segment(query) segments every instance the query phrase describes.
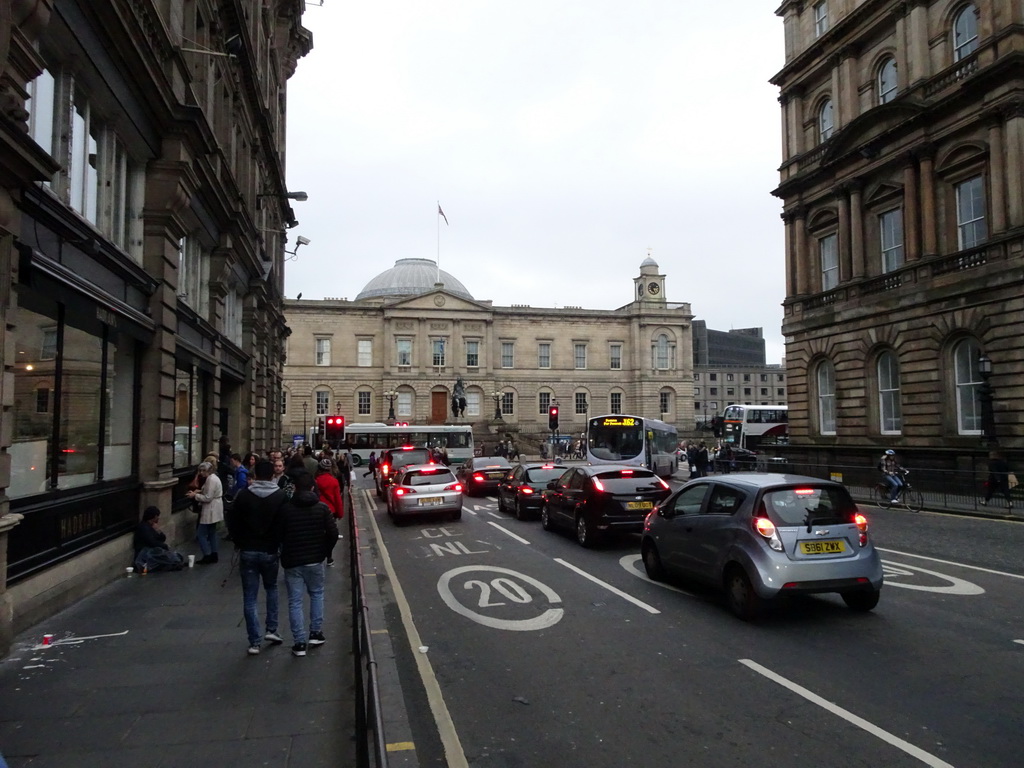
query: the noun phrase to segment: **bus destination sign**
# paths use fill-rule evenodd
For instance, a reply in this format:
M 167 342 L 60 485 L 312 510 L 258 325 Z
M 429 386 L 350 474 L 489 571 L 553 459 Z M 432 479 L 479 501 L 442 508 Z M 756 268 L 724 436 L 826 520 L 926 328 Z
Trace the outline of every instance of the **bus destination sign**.
M 634 417 L 624 417 L 608 416 L 610 417 L 605 417 L 600 420 L 600 426 L 607 427 L 634 427 L 638 425 L 638 419 Z

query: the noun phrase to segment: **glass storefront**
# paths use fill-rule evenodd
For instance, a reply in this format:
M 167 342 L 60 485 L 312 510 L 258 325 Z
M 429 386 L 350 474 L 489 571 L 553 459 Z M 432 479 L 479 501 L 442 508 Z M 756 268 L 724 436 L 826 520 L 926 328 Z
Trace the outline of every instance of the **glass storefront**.
M 197 465 L 213 447 L 208 438 L 205 417 L 209 388 L 209 375 L 190 365 L 179 362 L 176 372 L 175 394 L 174 465 L 175 470 Z

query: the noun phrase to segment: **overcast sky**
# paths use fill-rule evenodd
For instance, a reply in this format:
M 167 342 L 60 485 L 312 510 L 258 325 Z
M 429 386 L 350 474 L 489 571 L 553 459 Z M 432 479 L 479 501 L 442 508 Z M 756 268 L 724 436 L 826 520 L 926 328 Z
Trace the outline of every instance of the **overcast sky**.
M 489 0 L 327 0 L 319 7 L 308 0 L 303 23 L 313 33 L 314 47 L 288 83 L 288 189 L 307 191 L 309 201 L 292 203 L 300 226 L 290 231 L 289 251 L 300 234 L 310 240 L 286 266 L 286 296 L 354 298 L 368 281 L 403 257 L 435 258 L 477 298 L 505 306 L 618 308 L 633 300 L 633 280 L 649 250 L 666 277 L 666 299 L 691 304 L 694 315 L 716 330 L 763 326 L 769 363 L 781 362 L 784 255 L 781 202 L 769 193 L 777 184 L 781 152 L 779 92 L 766 81 L 783 66 L 783 23 L 763 0 L 704 3 L 688 0 L 522 0 L 512 3 Z M 436 215 L 439 202 L 449 225 Z

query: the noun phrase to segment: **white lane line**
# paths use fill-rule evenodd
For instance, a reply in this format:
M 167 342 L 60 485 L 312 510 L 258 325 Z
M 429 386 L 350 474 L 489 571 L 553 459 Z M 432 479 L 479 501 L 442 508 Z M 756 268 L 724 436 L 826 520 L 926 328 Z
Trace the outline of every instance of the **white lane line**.
M 1019 644 L 1024 645 L 1024 639 L 1016 639 L 1012 642 Z
M 502 526 L 492 522 L 489 522 L 489 526 L 490 525 L 523 544 L 528 545 L 531 543 L 513 532 L 507 529 Z
M 909 557 L 913 557 L 972 570 L 976 570 L 991 574 L 1005 576 L 1020 579 L 1024 579 L 1024 575 L 1005 572 L 990 569 L 932 557 L 876 547 L 878 551 Z
M 641 564 L 642 560 L 642 555 L 627 555 L 620 558 L 620 565 L 629 573 L 646 582 L 693 598 L 694 594 L 669 584 L 652 580 L 647 575 Z
M 842 718 L 933 768 L 953 768 L 952 765 L 850 712 L 830 702 L 807 689 L 777 674 L 749 659 L 738 659 L 740 663 L 813 703 Z
M 504 520 L 505 518 L 504 516 L 492 511 L 488 511 L 488 514 L 495 519 Z
M 613 593 L 645 610 L 652 614 L 660 614 L 659 610 L 601 580 L 579 568 L 559 558 L 555 558 L 554 561 L 574 571 L 580 575 L 603 587 Z

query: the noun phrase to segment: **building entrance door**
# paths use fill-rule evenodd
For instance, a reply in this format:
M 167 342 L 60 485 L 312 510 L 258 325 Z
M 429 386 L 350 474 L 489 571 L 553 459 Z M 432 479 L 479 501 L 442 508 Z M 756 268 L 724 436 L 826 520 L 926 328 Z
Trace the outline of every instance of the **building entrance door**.
M 449 399 L 447 392 L 441 391 L 436 391 L 431 393 L 431 409 L 430 424 L 443 424 L 446 420 Z

